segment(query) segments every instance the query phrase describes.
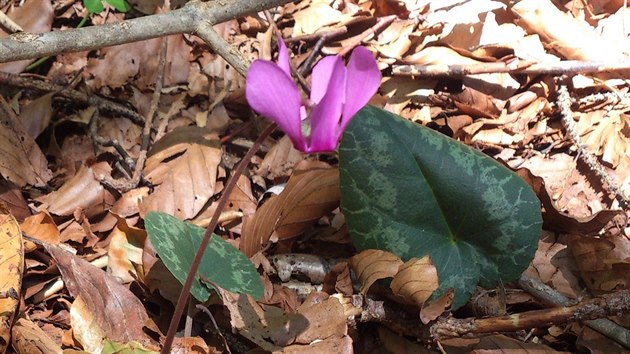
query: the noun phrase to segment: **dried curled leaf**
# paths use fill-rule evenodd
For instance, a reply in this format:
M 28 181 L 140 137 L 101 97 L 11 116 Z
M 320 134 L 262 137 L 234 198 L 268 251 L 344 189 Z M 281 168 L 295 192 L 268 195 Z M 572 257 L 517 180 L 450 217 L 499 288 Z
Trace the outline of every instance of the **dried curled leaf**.
M 21 187 L 28 184 L 39 187 L 44 187 L 52 177 L 52 171 L 48 169 L 48 163 L 45 156 L 40 149 L 33 137 L 29 135 L 22 123 L 15 115 L 6 101 L 0 97 L 0 123 L 2 127 L 0 130 L 0 153 L 2 157 L 0 160 L 0 175 L 5 179 Z
M 30 320 L 21 316 L 16 321 L 12 329 L 12 347 L 19 353 L 32 353 L 36 354 L 41 353 L 59 354 L 63 353 L 61 347 L 38 326 Z
M 420 259 L 412 259 L 408 261 L 399 268 L 390 285 L 394 294 L 399 296 L 406 301 L 409 301 L 416 305 L 421 306 L 439 286 L 437 270 L 428 255 Z
M 192 126 L 179 128 L 167 134 L 153 145 L 143 171 L 147 179 L 157 186 L 154 192 L 143 200 L 139 206 L 140 214 L 143 218 L 149 211 L 160 211 L 173 215 L 182 221 L 194 218 L 215 193 L 216 180 L 222 153 L 219 143 L 214 136 L 206 129 Z
M 368 249 L 370 250 L 365 250 L 351 258 L 350 263 L 361 285 L 361 292 L 365 295 L 373 283 L 380 279 L 393 277 L 398 272 L 400 267 L 403 265 L 403 261 L 397 256 L 389 252 L 380 250 Z
M 88 341 L 93 348 L 103 347 L 102 339 L 106 337 L 114 341 L 122 342 L 137 341 L 147 346 L 154 346 L 155 342 L 144 330 L 144 326 L 154 326 L 147 313 L 141 301 L 128 289 L 109 274 L 86 261 L 58 246 L 45 244 L 44 248 L 55 260 L 60 271 L 66 287 L 71 296 L 75 298 L 71 311 L 71 322 L 73 326 L 73 330 L 82 333 L 76 338 L 81 337 L 85 340 L 84 347 Z M 100 341 L 92 342 L 91 335 L 100 335 L 101 332 L 105 337 L 100 336 Z
M 242 250 L 246 255 L 251 256 L 260 250 L 262 246 L 268 242 L 273 234 L 279 240 L 295 237 L 303 232 L 313 224 L 313 222 L 337 208 L 339 204 L 339 173 L 337 169 L 315 169 L 293 175 L 280 195 L 269 200 L 257 211 L 251 219 L 245 219 L 242 236 Z

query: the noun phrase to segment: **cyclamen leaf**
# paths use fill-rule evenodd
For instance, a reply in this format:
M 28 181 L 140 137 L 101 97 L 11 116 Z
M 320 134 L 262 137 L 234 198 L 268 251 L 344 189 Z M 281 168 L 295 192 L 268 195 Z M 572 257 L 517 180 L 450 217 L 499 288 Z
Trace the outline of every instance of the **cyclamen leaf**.
M 514 173 L 494 160 L 471 148 L 432 130 L 412 123 L 386 111 L 368 105 L 356 115 L 344 134 L 339 152 L 340 159 L 341 206 L 354 244 L 359 249 L 380 249 L 390 251 L 406 261 L 414 257 L 419 258 L 429 254 L 438 271 L 440 286 L 434 297 L 451 288 L 455 290 L 454 309 L 466 303 L 478 283 L 485 287 L 493 287 L 499 282 L 517 279 L 533 257 L 541 231 L 542 222 L 540 204 L 530 187 Z
M 104 6 L 102 2 L 102 0 L 83 0 L 83 3 L 87 10 L 91 13 L 99 13 L 103 11 L 104 11 Z
M 209 298 L 210 292 L 209 285 L 201 280 L 199 274 L 210 280 L 222 288 L 235 293 L 248 294 L 258 300 L 263 294 L 263 285 L 257 270 L 249 259 L 240 251 L 216 235 L 213 235 L 206 250 L 191 289 L 191 293 L 197 300 L 204 302 Z M 157 212 L 149 212 L 145 218 L 145 227 L 151 242 L 162 260 L 171 273 L 183 284 L 187 276 L 193 260 L 203 237 L 205 230 L 195 225 L 184 222 L 168 214 Z
M 130 8 L 126 1 L 124 0 L 83 0 L 84 5 L 89 12 L 94 13 L 101 13 L 104 9 L 103 1 L 107 2 L 109 4 L 113 7 L 118 11 L 123 12 L 127 12 Z
M 104 0 L 108 3 L 118 11 L 121 12 L 126 12 L 130 10 L 130 8 L 126 1 L 124 0 Z

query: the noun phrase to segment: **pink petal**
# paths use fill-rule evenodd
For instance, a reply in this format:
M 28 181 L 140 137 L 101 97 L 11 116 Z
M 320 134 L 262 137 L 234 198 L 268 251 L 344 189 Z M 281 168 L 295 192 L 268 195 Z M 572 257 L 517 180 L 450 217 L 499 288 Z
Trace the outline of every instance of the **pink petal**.
M 340 57 L 335 63 L 332 72 L 329 78 L 327 89 L 325 94 L 318 104 L 314 107 L 311 113 L 311 134 L 307 152 L 319 152 L 335 150 L 342 131 L 338 128 L 341 115 L 345 92 L 346 69 Z
M 277 64 L 290 79 L 291 77 L 291 73 L 288 50 L 286 46 L 282 39 L 283 38 L 278 38 L 278 60 Z
M 312 71 L 311 80 L 311 90 L 310 99 L 315 103 L 319 103 L 325 94 L 327 89 L 330 78 L 337 63 L 341 58 L 337 56 L 327 56 L 320 60 L 314 67 Z
M 306 147 L 306 143 L 301 130 L 300 110 L 301 102 L 300 94 L 296 85 L 292 80 L 279 66 L 272 62 L 261 60 L 256 60 L 251 65 L 246 77 L 246 98 L 251 108 L 263 116 L 275 122 L 290 138 L 296 148 L 305 151 Z
M 379 88 L 381 79 L 381 74 L 376 61 L 368 50 L 363 47 L 358 47 L 353 50 L 348 63 L 347 73 L 346 88 L 347 98 L 343 108 L 343 113 L 341 123 L 341 131 L 343 132 L 352 118 L 362 107 L 366 105 Z

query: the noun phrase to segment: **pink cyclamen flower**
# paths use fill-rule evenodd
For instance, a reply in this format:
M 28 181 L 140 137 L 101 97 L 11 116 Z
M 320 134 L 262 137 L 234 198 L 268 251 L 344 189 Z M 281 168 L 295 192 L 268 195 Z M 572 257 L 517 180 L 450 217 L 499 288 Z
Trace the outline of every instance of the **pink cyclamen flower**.
M 246 77 L 246 97 L 250 106 L 261 115 L 275 122 L 289 137 L 297 149 L 309 153 L 331 151 L 335 149 L 343 132 L 352 118 L 369 100 L 376 92 L 380 84 L 381 76 L 377 63 L 370 52 L 365 47 L 358 47 L 353 50 L 346 68 L 340 56 L 328 56 L 318 62 L 312 70 L 311 93 L 309 102 L 303 102 L 299 89 L 291 77 L 288 51 L 283 41 L 279 40 L 279 48 L 278 63 L 258 59 L 252 63 Z M 306 112 L 310 109 L 310 115 Z

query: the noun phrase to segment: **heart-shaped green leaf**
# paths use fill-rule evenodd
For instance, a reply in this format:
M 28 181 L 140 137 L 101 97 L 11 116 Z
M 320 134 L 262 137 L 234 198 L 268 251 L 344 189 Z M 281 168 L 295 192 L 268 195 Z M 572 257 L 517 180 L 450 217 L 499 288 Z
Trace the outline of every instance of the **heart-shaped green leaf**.
M 210 296 L 210 287 L 200 279 L 199 273 L 224 289 L 237 293 L 246 293 L 259 300 L 263 293 L 263 286 L 258 273 L 250 260 L 240 251 L 216 235 L 213 235 L 206 250 L 191 289 L 191 294 L 198 300 L 204 303 Z M 172 274 L 183 284 L 187 276 L 193 260 L 203 238 L 205 230 L 195 225 L 181 221 L 170 215 L 159 212 L 149 212 L 145 218 L 145 227 L 151 242 L 161 259 Z
M 341 207 L 354 243 L 358 249 L 382 249 L 394 253 L 406 261 L 413 257 L 420 258 L 429 253 L 438 271 L 440 284 L 437 295 L 452 287 L 455 292 L 454 309 L 466 303 L 478 283 L 485 287 L 495 286 L 499 280 L 508 281 L 518 278 L 531 260 L 535 252 L 542 225 L 540 203 L 530 187 L 516 175 L 493 159 L 469 147 L 432 130 L 412 123 L 386 111 L 368 105 L 356 115 L 345 132 L 339 149 L 340 161 Z

